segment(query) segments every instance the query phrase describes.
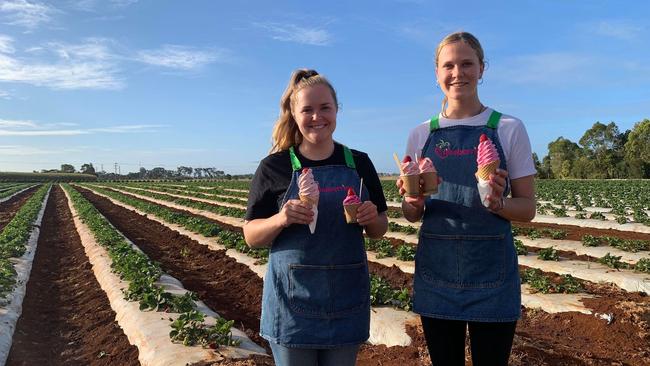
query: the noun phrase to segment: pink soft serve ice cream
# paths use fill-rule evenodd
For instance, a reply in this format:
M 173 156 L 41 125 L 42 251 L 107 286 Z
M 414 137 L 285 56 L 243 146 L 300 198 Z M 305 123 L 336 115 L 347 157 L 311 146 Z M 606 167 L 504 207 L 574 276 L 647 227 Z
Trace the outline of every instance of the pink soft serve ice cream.
M 318 184 L 315 180 L 311 168 L 304 168 L 301 173 L 298 179 L 299 194 L 301 201 L 307 201 L 314 205 L 317 205 L 319 200 L 319 188 Z
M 477 178 L 484 180 L 488 180 L 490 174 L 494 173 L 500 164 L 500 159 L 496 148 L 493 142 L 483 133 L 480 137 L 480 141 L 477 150 L 477 165 L 478 165 L 476 174 Z
M 401 164 L 401 169 L 402 175 L 416 175 L 420 173 L 420 170 L 416 162 L 412 161 L 411 157 L 408 155 L 406 155 L 403 160 Z
M 344 212 L 347 223 L 357 223 L 357 212 L 358 208 L 362 203 L 358 195 L 357 195 L 352 187 L 348 187 L 347 194 L 343 202 Z
M 419 172 L 422 173 L 433 172 L 437 172 L 434 166 L 432 161 L 427 157 L 425 157 L 419 160 Z
M 361 202 L 360 198 L 357 196 L 353 188 L 349 187 L 351 188 L 348 188 L 347 195 L 343 201 L 344 206 L 345 205 L 356 204 L 360 204 Z

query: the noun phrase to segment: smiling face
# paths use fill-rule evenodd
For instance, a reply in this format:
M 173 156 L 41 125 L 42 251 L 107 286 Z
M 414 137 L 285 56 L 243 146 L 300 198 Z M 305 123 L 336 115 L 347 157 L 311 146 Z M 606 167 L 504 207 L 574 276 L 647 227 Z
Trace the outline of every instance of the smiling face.
M 337 106 L 333 96 L 329 88 L 323 84 L 317 84 L 312 86 L 307 86 L 301 89 L 295 94 L 295 98 L 292 106 L 292 114 L 303 137 L 303 143 L 315 145 L 333 143 L 333 133 L 336 127 Z
M 436 74 L 440 87 L 449 100 L 464 101 L 474 98 L 478 98 L 477 87 L 479 79 L 482 77 L 484 66 L 480 61 L 476 51 L 469 45 L 462 41 L 458 41 L 444 45 L 437 56 Z

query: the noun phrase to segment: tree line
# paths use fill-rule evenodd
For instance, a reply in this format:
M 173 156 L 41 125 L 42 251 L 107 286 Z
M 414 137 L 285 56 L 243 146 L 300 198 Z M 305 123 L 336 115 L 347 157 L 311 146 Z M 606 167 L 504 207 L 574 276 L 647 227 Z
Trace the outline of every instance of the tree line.
M 645 119 L 634 125 L 633 129 L 620 132 L 618 127 L 613 121 L 606 125 L 597 121 L 590 129 L 588 129 L 577 143 L 563 137 L 560 137 L 548 144 L 548 154 L 541 162 L 535 153 L 533 157 L 538 174 L 537 178 L 558 179 L 623 179 L 650 178 L 650 119 Z
M 132 172 L 125 174 L 110 173 L 103 171 L 96 171 L 92 163 L 87 163 L 82 165 L 78 172 L 72 164 L 62 164 L 60 169 L 41 170 L 40 173 L 78 173 L 94 175 L 99 179 L 106 180 L 137 179 L 151 179 L 153 180 L 166 179 L 231 179 L 252 178 L 252 174 L 244 175 L 236 175 L 226 174 L 225 172 L 214 167 L 209 167 L 205 168 L 199 167 L 180 166 L 175 170 L 171 170 L 160 167 L 155 167 L 149 170 L 145 168 L 141 167 L 138 172 Z M 39 173 L 35 170 L 34 173 Z

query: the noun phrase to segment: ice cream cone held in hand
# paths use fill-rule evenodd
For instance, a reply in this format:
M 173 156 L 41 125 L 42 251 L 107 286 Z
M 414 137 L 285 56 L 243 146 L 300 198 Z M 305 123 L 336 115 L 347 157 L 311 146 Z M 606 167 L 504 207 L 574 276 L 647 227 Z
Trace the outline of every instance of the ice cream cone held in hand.
M 349 187 L 347 191 L 347 195 L 343 201 L 344 213 L 345 213 L 346 221 L 349 224 L 353 223 L 357 223 L 357 211 L 359 207 L 362 203 L 360 199 L 356 194 L 353 188 Z
M 488 184 L 490 175 L 495 173 L 500 164 L 499 156 L 496 148 L 492 141 L 484 134 L 481 134 L 479 144 L 477 150 L 477 169 L 475 176 L 477 177 L 479 194 L 482 202 L 487 207 L 490 203 L 486 200 L 486 196 L 492 192 Z
M 425 158 L 420 159 L 419 164 L 420 176 L 423 181 L 423 195 L 428 196 L 434 194 L 438 192 L 438 179 L 437 172 L 432 161 L 427 157 L 423 157 Z
M 478 179 L 489 180 L 489 175 L 495 173 L 500 163 L 499 156 L 495 146 L 491 140 L 484 134 L 481 134 L 479 144 L 477 150 L 477 162 L 478 166 L 476 174 Z
M 318 217 L 319 188 L 318 184 L 315 180 L 311 168 L 303 168 L 303 169 L 298 179 L 299 196 L 301 201 L 310 205 L 314 214 L 313 221 L 309 225 L 310 231 L 313 235 L 315 231 L 316 224 Z
M 409 155 L 406 155 L 403 159 L 400 168 L 401 173 L 400 177 L 403 183 L 403 187 L 406 191 L 405 195 L 413 197 L 419 196 L 421 195 L 420 184 L 420 170 L 417 163 L 413 161 Z

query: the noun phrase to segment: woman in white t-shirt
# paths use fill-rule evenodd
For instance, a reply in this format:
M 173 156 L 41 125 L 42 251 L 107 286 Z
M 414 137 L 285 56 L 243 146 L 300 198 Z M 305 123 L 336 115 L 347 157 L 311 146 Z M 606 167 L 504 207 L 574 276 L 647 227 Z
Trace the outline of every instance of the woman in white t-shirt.
M 517 322 L 520 316 L 521 299 L 517 255 L 514 247 L 510 221 L 531 221 L 535 214 L 534 181 L 535 172 L 529 138 L 521 121 L 514 117 L 502 114 L 482 104 L 478 96 L 477 86 L 484 72 L 484 53 L 479 41 L 470 33 L 458 32 L 446 36 L 437 47 L 435 62 L 437 82 L 445 95 L 441 113 L 414 128 L 408 138 L 407 155 L 430 158 L 443 181 L 437 193 L 430 197 L 404 197 L 402 204 L 403 215 L 411 222 L 422 221 L 416 258 L 416 269 L 414 279 L 414 311 L 420 314 L 430 355 L 434 365 L 464 365 L 465 336 L 469 332 L 473 365 L 507 365 Z M 477 145 L 486 137 L 493 142 L 500 161 L 499 168 L 489 178 L 490 194 L 481 199 L 477 186 Z M 398 187 L 403 196 L 402 182 L 398 181 Z

